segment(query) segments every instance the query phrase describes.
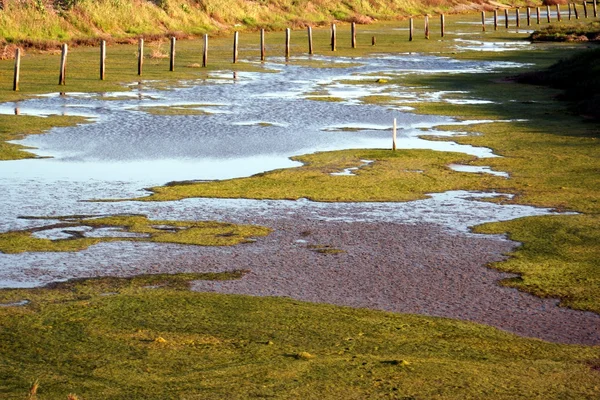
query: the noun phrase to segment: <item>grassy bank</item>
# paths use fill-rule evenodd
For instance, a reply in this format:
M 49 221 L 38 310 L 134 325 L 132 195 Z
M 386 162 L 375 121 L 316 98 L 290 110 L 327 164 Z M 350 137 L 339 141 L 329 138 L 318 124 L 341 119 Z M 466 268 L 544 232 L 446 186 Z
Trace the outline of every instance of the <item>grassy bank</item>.
M 367 398 L 432 398 L 461 399 L 550 398 L 591 399 L 600 395 L 598 384 L 599 348 L 552 344 L 508 334 L 487 326 L 442 319 L 311 304 L 279 298 L 257 298 L 195 293 L 184 290 L 186 279 L 223 279 L 240 277 L 238 275 L 140 277 L 133 279 L 102 279 L 62 284 L 52 289 L 0 291 L 1 303 L 29 299 L 27 306 L 0 308 L 0 395 L 6 399 L 25 399 L 32 381 L 38 380 L 37 399 L 65 399 L 68 393 L 74 393 L 84 399 L 134 399 L 199 398 L 203 399 L 292 398 L 356 399 Z
M 18 43 L 37 46 L 52 46 L 52 42 L 71 41 L 77 43 L 90 43 L 100 37 L 120 40 L 140 36 L 161 36 L 166 34 L 197 35 L 202 33 L 263 28 L 270 30 L 279 30 L 289 27 L 324 24 L 335 20 L 349 22 L 368 23 L 374 20 L 388 20 L 417 14 L 447 12 L 462 12 L 493 7 L 504 4 L 514 5 L 514 2 L 499 0 L 494 2 L 462 0 L 451 2 L 436 0 L 406 0 L 366 1 L 351 0 L 342 2 L 331 0 L 279 0 L 275 1 L 207 0 L 200 2 L 189 0 L 64 0 L 56 1 L 34 0 L 3 0 L 3 9 L 0 13 L 0 37 L 7 43 Z

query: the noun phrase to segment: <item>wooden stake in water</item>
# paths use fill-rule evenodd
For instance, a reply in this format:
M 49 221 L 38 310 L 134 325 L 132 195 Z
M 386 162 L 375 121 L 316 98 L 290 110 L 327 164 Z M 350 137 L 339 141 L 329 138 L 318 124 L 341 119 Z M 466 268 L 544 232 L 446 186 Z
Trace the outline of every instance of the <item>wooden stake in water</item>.
M 60 64 L 59 85 L 65 85 L 66 77 L 66 67 L 68 48 L 67 44 L 63 44 L 62 47 L 61 60 Z
M 412 16 L 409 20 L 409 41 L 411 41 L 413 40 L 414 32 L 414 22 Z
M 351 45 L 353 49 L 356 48 L 356 26 L 355 22 L 352 22 L 351 27 Z
M 203 57 L 202 60 L 202 67 L 206 68 L 207 67 L 208 55 L 208 34 L 205 34 L 204 37 Z
M 375 46 L 376 44 L 376 37 L 374 36 L 372 36 L 372 46 Z
M 20 48 L 17 48 L 15 52 L 14 76 L 13 87 L 13 91 L 18 91 L 19 89 L 20 70 L 21 52 Z
M 515 10 L 516 26 L 517 28 L 520 27 L 520 9 L 518 6 Z
M 572 3 L 573 7 L 573 10 L 575 15 L 575 19 L 579 19 L 579 16 L 577 8 L 576 3 Z
M 444 14 L 442 14 L 440 15 L 441 33 L 441 37 L 444 37 L 445 33 L 445 18 Z
M 238 59 L 238 50 L 239 36 L 239 32 L 236 31 L 234 34 L 233 51 L 233 62 L 234 64 L 237 63 Z
M 144 39 L 140 37 L 138 45 L 138 75 L 141 76 L 143 71 L 144 47 Z
M 556 4 L 556 7 L 557 21 L 561 22 L 559 21 L 561 21 L 561 17 L 560 6 L 559 4 Z
M 498 11 L 496 8 L 494 11 L 494 30 L 497 30 L 498 28 Z
M 336 51 L 336 45 L 337 39 L 336 26 L 337 25 L 333 24 L 331 26 L 331 49 L 332 51 Z
M 505 7 L 504 12 L 505 28 L 508 29 L 509 25 L 509 18 L 508 9 L 506 8 Z
M 291 30 L 290 28 L 286 28 L 285 47 L 285 57 L 287 60 L 290 56 L 290 46 Z
M 429 39 L 430 35 L 429 34 L 429 15 L 425 15 L 424 24 L 425 35 L 425 39 Z
M 583 1 L 584 18 L 588 18 L 587 1 Z
M 536 7 L 536 11 L 537 23 L 539 26 L 540 22 L 540 7 Z
M 308 51 L 309 55 L 313 55 L 314 54 L 313 47 L 313 38 L 312 27 L 310 26 L 307 28 L 308 32 Z
M 396 151 L 397 145 L 397 139 L 396 141 L 397 135 L 397 121 L 395 117 L 393 120 L 393 125 L 392 140 L 393 138 L 392 146 L 392 150 L 395 151 Z
M 265 31 L 266 30 L 262 29 L 260 31 L 260 57 L 261 61 L 265 61 L 266 56 L 265 37 Z
M 527 22 L 527 26 L 530 26 L 531 24 L 531 8 L 529 7 L 526 8 Z
M 176 39 L 175 37 L 171 37 L 170 44 L 170 70 L 171 72 L 175 70 L 175 53 Z
M 485 11 L 481 11 L 481 15 L 482 31 L 484 32 L 486 31 L 485 24 Z
M 550 23 L 551 23 L 551 15 L 550 6 L 548 5 L 546 6 L 547 18 L 547 22 Z
M 100 80 L 105 80 L 105 74 L 106 54 L 106 41 L 102 40 L 100 44 Z

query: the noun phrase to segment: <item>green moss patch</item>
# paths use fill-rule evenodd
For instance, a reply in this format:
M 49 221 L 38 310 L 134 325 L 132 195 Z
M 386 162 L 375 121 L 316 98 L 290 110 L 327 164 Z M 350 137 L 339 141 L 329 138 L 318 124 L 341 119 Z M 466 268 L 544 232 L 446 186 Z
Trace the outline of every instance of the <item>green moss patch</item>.
M 27 230 L 0 233 L 0 252 L 7 253 L 38 252 L 67 252 L 83 250 L 92 245 L 103 242 L 122 241 L 139 241 L 161 243 L 172 243 L 190 245 L 213 246 L 228 246 L 252 241 L 251 237 L 264 236 L 270 234 L 270 229 L 264 227 L 247 225 L 238 225 L 227 223 L 208 221 L 154 221 L 142 216 L 112 216 L 99 218 L 79 217 L 59 217 L 60 223 Z M 33 233 L 51 230 L 58 230 L 70 236 L 68 238 L 52 239 L 35 237 Z M 103 237 L 93 237 L 93 231 L 104 228 L 114 229 L 115 236 L 108 235 Z M 90 233 L 74 228 L 91 228 Z M 132 236 L 121 236 L 116 233 L 124 233 L 135 234 Z
M 320 398 L 490 398 L 594 398 L 599 396 L 597 368 L 600 355 L 598 348 L 555 344 L 515 336 L 487 326 L 452 320 L 312 304 L 279 298 L 260 298 L 189 292 L 183 289 L 184 281 L 201 277 L 175 275 L 117 280 L 113 278 L 69 282 L 52 289 L 0 290 L 0 301 L 5 302 L 26 298 L 31 302 L 22 307 L 0 307 L 0 394 L 7 399 L 25 399 L 32 382 L 39 379 L 38 400 L 64 398 L 70 392 L 85 399 L 246 398 L 312 398 L 317 392 Z M 181 283 L 160 286 L 171 280 Z M 235 276 L 213 276 L 224 280 Z

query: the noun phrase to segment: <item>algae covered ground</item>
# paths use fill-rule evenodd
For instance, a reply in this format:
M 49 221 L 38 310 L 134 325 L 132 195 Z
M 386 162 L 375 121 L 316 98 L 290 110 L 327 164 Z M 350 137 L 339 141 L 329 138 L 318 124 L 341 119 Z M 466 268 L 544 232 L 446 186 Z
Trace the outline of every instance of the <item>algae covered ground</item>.
M 600 397 L 600 350 L 596 347 L 562 345 L 524 338 L 474 323 L 305 303 L 281 298 L 254 298 L 189 292 L 188 281 L 199 279 L 240 279 L 245 271 L 226 274 L 141 276 L 129 279 L 102 278 L 56 284 L 49 288 L 0 290 L 0 394 L 7 399 L 25 399 L 32 383 L 38 380 L 37 399 L 59 399 L 73 392 L 84 399 L 244 398 L 399 398 L 403 399 L 556 398 L 591 399 Z M 177 184 L 153 189 L 156 194 L 143 200 L 162 200 L 201 196 L 268 198 L 308 198 L 324 201 L 404 201 L 424 197 L 427 193 L 456 189 L 495 191 L 516 195 L 500 201 L 546 206 L 580 214 L 538 217 L 479 226 L 477 232 L 504 233 L 523 244 L 509 260 L 492 266 L 521 275 L 502 283 L 542 296 L 560 297 L 566 306 L 600 313 L 599 238 L 598 126 L 555 99 L 560 90 L 516 83 L 516 70 L 501 74 L 408 75 L 387 77 L 387 84 L 410 85 L 421 91 L 461 90 L 469 93 L 456 96 L 491 100 L 490 104 L 455 104 L 446 102 L 406 103 L 389 96 L 361 99 L 365 103 L 414 107 L 419 112 L 455 116 L 466 119 L 511 121 L 476 124 L 460 128 L 473 134 L 452 139 L 460 143 L 491 147 L 501 158 L 478 159 L 463 154 L 416 150 L 350 150 L 300 156 L 304 166 L 229 181 Z M 389 25 L 377 31 L 377 51 L 437 51 L 446 56 L 532 62 L 531 68 L 544 68 L 582 49 L 549 44 L 542 48 L 499 53 L 471 52 L 457 54 L 450 44 L 421 38 L 412 43 L 388 32 Z M 134 82 L 135 47 L 115 46 L 114 70 L 108 84 L 90 77 L 89 69 L 74 67 L 68 90 L 92 91 L 121 90 L 120 81 Z M 39 68 L 40 72 L 24 81 L 22 93 L 0 90 L 0 99 L 7 101 L 37 93 L 57 91 L 55 71 L 39 61 L 56 62 L 56 55 L 31 56 L 28 68 Z M 56 117 L 6 116 L 5 140 L 63 123 L 79 123 Z M 181 68 L 167 77 L 173 80 L 205 76 L 197 66 L 197 43 L 182 42 Z M 450 171 L 450 163 L 485 166 L 510 173 L 510 178 Z M 228 41 L 223 40 L 217 61 L 208 68 L 253 69 L 251 64 L 230 65 Z M 126 227 L 137 233 L 156 233 L 146 220 L 136 221 L 104 220 L 104 225 Z M 73 56 L 75 66 L 96 65 L 96 49 L 80 48 Z M 164 79 L 167 60 L 149 61 L 147 78 Z M 356 171 L 356 176 L 330 176 L 334 172 L 361 165 L 364 158 L 375 162 Z M 363 39 L 361 50 L 340 47 L 337 54 L 365 54 L 373 51 Z M 328 31 L 317 34 L 321 50 L 326 47 Z M 508 33 L 490 31 L 488 39 L 502 40 Z M 177 221 L 154 221 L 149 223 L 179 227 Z M 31 240 L 30 232 L 20 232 L 21 240 Z M 1 70 L 10 72 L 11 64 L 0 63 Z M 17 158 L 13 147 L 4 158 Z M 93 220 L 82 219 L 77 225 L 94 224 Z

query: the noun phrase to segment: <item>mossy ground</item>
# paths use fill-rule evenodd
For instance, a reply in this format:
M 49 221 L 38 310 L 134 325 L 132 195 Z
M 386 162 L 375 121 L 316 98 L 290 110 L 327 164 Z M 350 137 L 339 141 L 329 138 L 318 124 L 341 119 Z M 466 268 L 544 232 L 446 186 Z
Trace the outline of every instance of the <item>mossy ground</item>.
M 0 233 L 0 252 L 7 253 L 36 252 L 53 252 L 76 251 L 85 249 L 92 245 L 103 242 L 126 241 L 141 241 L 159 243 L 170 243 L 207 246 L 229 246 L 250 241 L 250 237 L 265 236 L 270 233 L 270 229 L 264 227 L 247 225 L 238 225 L 227 223 L 208 221 L 172 221 L 150 220 L 143 216 L 109 216 L 111 217 L 90 218 L 64 217 L 59 219 L 60 223 L 28 230 Z M 122 233 L 131 233 L 140 235 L 133 237 L 108 236 L 104 237 L 89 237 L 79 231 L 67 239 L 50 239 L 34 237 L 33 233 L 52 229 L 60 229 L 66 232 L 81 227 L 94 228 L 115 228 Z
M 445 319 L 396 314 L 305 303 L 281 298 L 256 298 L 195 293 L 184 290 L 185 280 L 203 278 L 198 276 L 163 276 L 116 280 L 110 278 L 61 284 L 53 289 L 13 290 L 0 292 L 3 303 L 24 299 L 31 300 L 28 305 L 20 307 L 0 307 L 0 394 L 7 399 L 23 399 L 32 381 L 39 379 L 38 399 L 60 399 L 73 392 L 85 399 L 245 398 L 260 397 L 285 398 L 470 398 L 555 398 L 558 393 L 566 398 L 589 399 L 599 396 L 597 365 L 600 354 L 598 348 L 552 344 L 537 340 L 522 338 L 485 326 Z

